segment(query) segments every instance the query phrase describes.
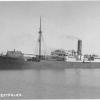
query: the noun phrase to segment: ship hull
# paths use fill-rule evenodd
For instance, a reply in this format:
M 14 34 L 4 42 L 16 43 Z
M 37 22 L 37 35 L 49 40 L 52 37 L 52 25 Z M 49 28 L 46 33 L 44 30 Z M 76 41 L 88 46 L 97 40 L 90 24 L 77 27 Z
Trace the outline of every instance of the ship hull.
M 34 67 L 38 68 L 49 69 L 47 68 L 54 69 L 61 69 L 74 68 L 80 68 L 78 69 L 83 68 L 81 69 L 85 68 L 83 69 L 88 68 L 90 69 L 95 68 L 100 68 L 100 62 L 84 62 L 86 63 L 80 62 L 72 62 L 58 61 L 49 61 L 43 60 L 45 61 L 42 61 L 38 63 L 34 63 L 33 69 Z
M 26 65 L 27 67 L 29 63 L 23 59 L 21 58 L 15 58 L 3 56 L 0 56 L 0 69 L 23 69 Z
M 41 68 L 46 69 L 50 68 L 51 69 L 55 69 L 53 68 L 59 69 L 74 68 L 100 68 L 100 62 L 73 62 L 67 61 L 69 62 L 63 61 L 52 61 L 44 60 L 39 62 L 31 61 L 25 61 L 24 59 L 18 58 L 13 58 L 4 56 L 0 56 L 0 69 L 28 69 L 32 68 L 41 69 Z

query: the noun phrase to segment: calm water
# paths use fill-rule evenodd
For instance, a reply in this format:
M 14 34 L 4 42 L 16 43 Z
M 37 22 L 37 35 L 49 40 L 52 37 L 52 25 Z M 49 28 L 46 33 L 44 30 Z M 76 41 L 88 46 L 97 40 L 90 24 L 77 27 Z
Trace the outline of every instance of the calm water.
M 64 99 L 71 98 L 100 98 L 100 69 L 62 69 L 64 70 L 58 69 L 60 70 L 54 69 L 40 69 L 42 70 L 37 69 L 33 69 L 31 70 L 13 70 L 5 71 L 7 70 L 0 71 L 0 93 L 21 93 L 23 96 L 20 98 L 32 98 L 45 99 L 43 98 L 50 99 L 54 98 L 58 99 L 61 99 L 66 98 Z

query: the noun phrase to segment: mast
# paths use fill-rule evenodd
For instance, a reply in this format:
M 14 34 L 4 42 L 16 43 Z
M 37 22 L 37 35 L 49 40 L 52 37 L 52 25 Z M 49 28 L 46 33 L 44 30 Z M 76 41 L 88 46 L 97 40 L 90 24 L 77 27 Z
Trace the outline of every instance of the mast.
M 41 27 L 41 15 L 40 18 L 40 22 L 39 35 L 39 61 L 41 58 L 41 38 L 42 34 Z

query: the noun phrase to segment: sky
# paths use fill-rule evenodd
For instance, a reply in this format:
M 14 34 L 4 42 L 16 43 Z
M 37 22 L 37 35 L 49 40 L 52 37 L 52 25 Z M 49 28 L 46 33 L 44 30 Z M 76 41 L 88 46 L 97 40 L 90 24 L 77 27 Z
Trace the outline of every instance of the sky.
M 67 38 L 70 37 L 76 37 L 82 40 L 82 53 L 85 54 L 96 54 L 100 55 L 100 45 L 99 47 L 100 39 L 100 2 L 94 1 L 21 1 L 4 1 L 6 2 L 0 1 L 0 52 L 4 52 L 8 50 L 12 50 L 15 49 L 20 51 L 20 50 L 25 53 L 36 53 L 38 49 L 38 35 L 39 27 L 40 15 L 41 17 L 42 23 L 42 27 L 43 43 L 42 47 L 45 52 L 49 52 L 54 49 L 64 49 L 68 50 L 73 49 L 77 50 L 77 39 L 73 38 Z

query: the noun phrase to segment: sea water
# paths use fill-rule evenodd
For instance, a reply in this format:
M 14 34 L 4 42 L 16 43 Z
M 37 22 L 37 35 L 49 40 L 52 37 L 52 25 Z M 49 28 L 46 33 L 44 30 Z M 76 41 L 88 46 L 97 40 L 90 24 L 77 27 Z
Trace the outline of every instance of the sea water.
M 0 73 L 0 94 L 5 94 L 10 93 L 14 94 L 18 93 L 22 95 L 20 97 L 16 97 L 16 98 L 31 99 L 64 99 L 75 98 L 73 99 L 82 98 L 80 99 L 85 98 L 89 99 L 96 98 L 100 98 L 100 69 L 63 69 L 36 69 L 32 68 L 34 69 L 18 70 L 1 70 Z M 15 97 L 0 97 L 1 98 L 10 98 L 14 99 Z

